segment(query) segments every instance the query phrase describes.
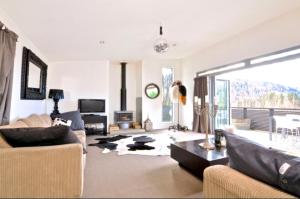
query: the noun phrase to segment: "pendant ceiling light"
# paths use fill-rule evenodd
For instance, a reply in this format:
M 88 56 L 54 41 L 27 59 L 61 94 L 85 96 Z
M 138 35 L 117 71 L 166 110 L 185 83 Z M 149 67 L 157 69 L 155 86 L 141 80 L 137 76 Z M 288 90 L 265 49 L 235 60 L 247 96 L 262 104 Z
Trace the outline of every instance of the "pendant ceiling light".
M 169 44 L 168 44 L 166 39 L 163 38 L 163 35 L 162 26 L 160 26 L 160 37 L 155 41 L 154 46 L 154 50 L 158 53 L 164 53 L 168 50 Z

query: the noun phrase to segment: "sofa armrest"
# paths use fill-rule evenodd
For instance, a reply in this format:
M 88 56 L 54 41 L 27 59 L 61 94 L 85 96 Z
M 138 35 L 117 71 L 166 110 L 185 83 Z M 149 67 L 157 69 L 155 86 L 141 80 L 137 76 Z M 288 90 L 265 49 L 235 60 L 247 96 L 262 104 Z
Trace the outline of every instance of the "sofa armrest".
M 82 145 L 80 144 L 66 144 L 64 145 L 37 147 L 15 148 L 10 148 L 0 149 L 0 198 L 7 197 L 37 198 L 68 197 L 81 197 L 83 186 Z
M 295 198 L 295 196 L 290 195 L 264 183 L 247 176 L 227 166 L 221 165 L 218 165 L 209 167 L 204 170 L 204 181 L 203 190 L 205 198 Z
M 84 130 L 75 130 L 73 131 L 78 138 L 85 148 L 86 148 L 86 134 Z

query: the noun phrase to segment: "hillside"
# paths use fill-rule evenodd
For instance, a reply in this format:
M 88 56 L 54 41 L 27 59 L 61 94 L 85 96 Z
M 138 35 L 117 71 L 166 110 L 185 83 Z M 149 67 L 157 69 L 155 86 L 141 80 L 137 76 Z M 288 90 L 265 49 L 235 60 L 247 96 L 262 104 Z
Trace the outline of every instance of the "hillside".
M 300 88 L 298 88 L 282 85 L 277 83 L 267 82 L 262 82 L 248 81 L 236 79 L 237 80 L 231 80 L 230 83 L 231 90 L 230 93 L 230 101 L 232 107 L 245 107 L 266 108 L 300 108 Z

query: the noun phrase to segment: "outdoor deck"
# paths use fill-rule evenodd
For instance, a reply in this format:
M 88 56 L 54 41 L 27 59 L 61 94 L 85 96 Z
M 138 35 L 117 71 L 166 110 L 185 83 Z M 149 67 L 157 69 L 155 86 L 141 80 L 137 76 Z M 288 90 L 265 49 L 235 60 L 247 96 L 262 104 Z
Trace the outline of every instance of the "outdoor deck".
M 256 142 L 267 147 L 271 147 L 280 150 L 284 151 L 289 154 L 295 155 L 300 157 L 300 136 L 292 135 L 283 136 L 281 133 L 278 133 L 272 132 L 272 141 L 270 141 L 270 132 L 268 131 L 254 130 L 241 130 L 237 129 L 233 132 L 236 134 Z
M 274 148 L 285 151 L 288 153 L 296 155 L 300 157 L 300 109 L 293 109 L 271 108 L 260 108 L 238 107 L 230 107 L 230 112 L 226 107 L 222 109 L 219 109 L 216 118 L 216 128 L 226 128 L 227 124 L 229 123 L 233 126 L 237 125 L 233 119 L 237 120 L 250 119 L 250 124 L 242 126 L 239 130 L 239 128 L 235 127 L 235 133 L 242 136 L 259 143 L 265 146 Z M 229 111 L 231 116 L 232 117 L 228 118 Z M 247 130 L 240 130 L 245 129 Z

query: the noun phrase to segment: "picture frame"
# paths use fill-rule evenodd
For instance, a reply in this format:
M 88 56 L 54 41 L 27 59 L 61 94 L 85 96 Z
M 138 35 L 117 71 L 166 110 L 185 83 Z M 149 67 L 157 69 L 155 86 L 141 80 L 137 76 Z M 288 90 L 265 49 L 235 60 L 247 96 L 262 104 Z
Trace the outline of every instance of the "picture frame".
M 158 85 L 154 83 L 149 83 L 151 84 L 146 85 L 145 90 L 145 94 L 148 98 L 153 99 L 157 98 L 160 94 L 160 90 Z
M 30 100 L 42 100 L 46 98 L 46 90 L 47 72 L 48 65 L 45 63 L 36 55 L 29 49 L 25 47 L 23 47 L 22 65 L 21 82 L 21 99 Z

